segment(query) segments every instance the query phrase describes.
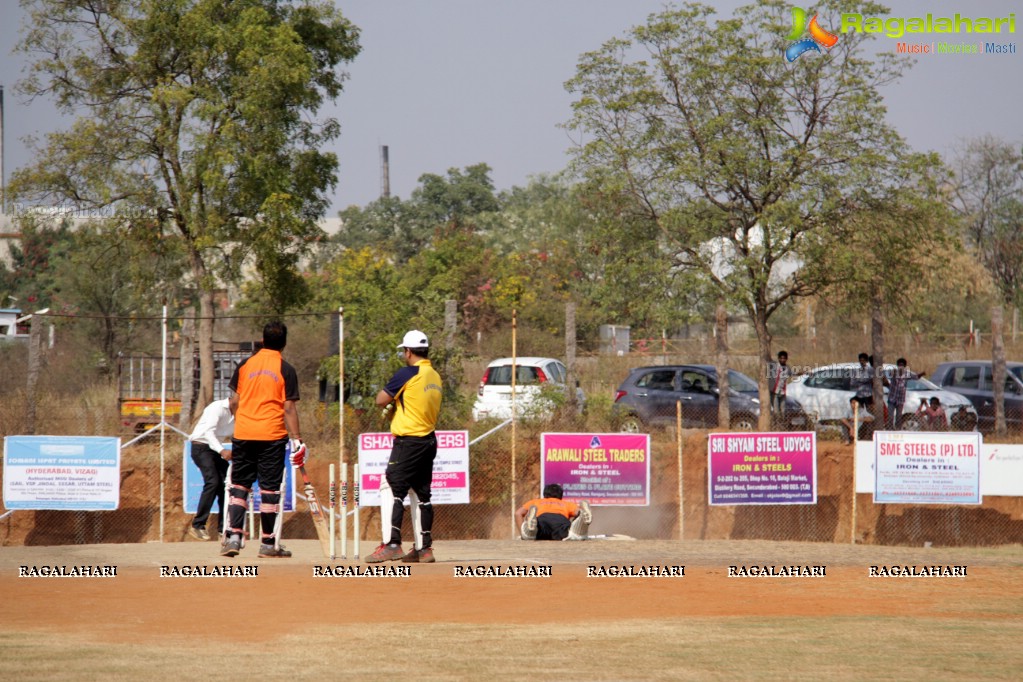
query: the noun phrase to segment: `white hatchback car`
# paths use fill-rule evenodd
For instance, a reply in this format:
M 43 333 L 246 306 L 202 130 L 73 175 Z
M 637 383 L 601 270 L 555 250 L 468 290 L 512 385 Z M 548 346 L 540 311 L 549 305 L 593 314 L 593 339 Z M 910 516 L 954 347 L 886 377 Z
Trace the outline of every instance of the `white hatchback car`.
M 815 418 L 818 425 L 834 424 L 849 416 L 849 401 L 856 393 L 851 387 L 851 378 L 854 370 L 859 367 L 858 363 L 841 363 L 818 368 L 807 374 L 796 377 L 788 384 L 787 395 L 800 403 L 808 415 Z M 904 430 L 919 430 L 921 426 L 914 415 L 921 401 L 936 397 L 940 400 L 954 430 L 971 430 L 977 425 L 977 411 L 967 397 L 945 390 L 925 378 L 907 381 L 906 397 L 900 428 Z M 895 371 L 895 365 L 886 364 L 882 370 L 887 373 Z
M 515 415 L 527 418 L 539 416 L 550 411 L 550 402 L 544 399 L 544 394 L 551 390 L 559 391 L 568 396 L 567 369 L 563 363 L 553 358 L 535 357 L 521 357 L 515 359 Z M 490 363 L 481 379 L 472 413 L 474 420 L 489 418 L 507 419 L 511 417 L 512 405 L 512 358 L 501 358 Z M 577 410 L 582 410 L 584 401 L 583 391 L 576 385 Z

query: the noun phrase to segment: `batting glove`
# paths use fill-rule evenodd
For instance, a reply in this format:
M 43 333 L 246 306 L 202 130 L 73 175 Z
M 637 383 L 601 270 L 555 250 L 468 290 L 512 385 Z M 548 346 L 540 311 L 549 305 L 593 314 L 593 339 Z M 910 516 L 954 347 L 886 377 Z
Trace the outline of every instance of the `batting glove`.
M 303 467 L 307 454 L 307 448 L 301 440 L 297 439 L 290 439 L 290 452 L 291 450 L 290 461 L 293 467 Z

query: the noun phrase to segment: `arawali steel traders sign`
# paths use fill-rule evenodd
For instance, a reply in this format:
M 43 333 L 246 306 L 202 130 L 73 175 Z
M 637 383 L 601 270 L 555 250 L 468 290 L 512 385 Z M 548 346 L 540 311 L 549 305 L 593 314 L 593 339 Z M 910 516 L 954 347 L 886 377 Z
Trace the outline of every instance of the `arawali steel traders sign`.
M 557 483 L 563 487 L 565 499 L 588 500 L 591 505 L 600 506 L 634 505 L 647 507 L 650 502 L 650 440 L 648 434 L 599 433 L 546 433 L 541 435 L 541 489 L 548 484 Z

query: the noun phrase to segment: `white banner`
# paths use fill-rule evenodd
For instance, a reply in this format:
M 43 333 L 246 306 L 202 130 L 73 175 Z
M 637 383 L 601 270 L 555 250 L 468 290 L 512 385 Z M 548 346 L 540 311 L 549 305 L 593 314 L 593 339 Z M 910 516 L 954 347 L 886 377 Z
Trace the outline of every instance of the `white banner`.
M 468 431 L 437 431 L 438 453 L 434 462 L 431 489 L 433 504 L 466 504 L 470 503 L 469 486 L 469 462 Z M 359 475 L 361 488 L 359 502 L 359 507 L 371 507 L 380 505 L 380 484 L 388 463 L 394 436 L 389 433 L 365 433 L 359 435 Z M 408 505 L 410 500 L 406 497 L 403 502 Z
M 996 496 L 1023 497 L 1023 444 L 992 444 L 982 443 L 980 461 L 980 491 L 983 496 Z M 874 493 L 874 443 L 870 441 L 860 441 L 856 453 L 856 493 Z
M 3 489 L 4 506 L 9 509 L 105 511 L 116 510 L 119 505 L 120 475 L 120 439 L 113 437 L 61 436 L 9 436 L 4 439 Z
M 981 435 L 973 432 L 932 432 L 884 431 L 874 433 L 875 459 L 875 503 L 918 504 L 980 504 L 982 500 L 980 489 L 980 476 Z

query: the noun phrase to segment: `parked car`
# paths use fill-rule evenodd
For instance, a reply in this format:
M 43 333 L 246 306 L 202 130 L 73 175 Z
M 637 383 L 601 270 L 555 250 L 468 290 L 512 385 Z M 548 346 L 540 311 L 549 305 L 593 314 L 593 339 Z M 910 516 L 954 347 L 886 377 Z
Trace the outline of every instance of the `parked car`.
M 641 366 L 632 370 L 616 391 L 614 409 L 619 431 L 638 432 L 653 426 L 675 425 L 677 421 L 677 401 L 682 403 L 683 428 L 714 428 L 718 426 L 719 391 L 716 368 L 708 365 Z M 730 423 L 731 429 L 751 431 L 756 429 L 760 413 L 757 382 L 736 370 L 728 370 Z M 788 399 L 786 403 L 786 423 L 782 428 L 798 430 L 806 427 L 807 419 L 797 400 Z
M 993 370 L 991 361 L 953 361 L 939 364 L 931 377 L 933 381 L 948 391 L 958 394 L 969 400 L 976 410 L 979 420 L 980 431 L 989 432 L 994 430 L 994 403 Z M 1006 423 L 1010 430 L 1023 430 L 1023 362 L 1006 362 L 1007 373 L 1004 389 L 1004 402 Z
M 564 364 L 557 359 L 540 357 L 520 357 L 515 360 L 515 380 L 516 415 L 528 418 L 548 413 L 556 400 L 551 391 L 567 397 L 569 388 L 566 384 L 568 373 Z M 480 382 L 472 412 L 473 419 L 495 418 L 506 419 L 511 418 L 512 394 L 512 358 L 502 358 L 493 361 L 488 365 Z M 581 412 L 585 401 L 584 393 L 575 381 L 577 409 Z
M 840 363 L 819 368 L 807 374 L 796 377 L 788 384 L 787 394 L 798 401 L 817 424 L 819 430 L 833 427 L 839 424 L 841 419 L 848 416 L 850 399 L 856 394 L 850 385 L 853 372 L 859 367 L 859 363 Z M 945 390 L 926 378 L 922 378 L 907 381 L 906 398 L 900 428 L 906 430 L 920 430 L 922 426 L 914 415 L 921 401 L 936 397 L 940 400 L 955 430 L 973 430 L 977 424 L 977 413 L 970 401 L 955 393 Z M 874 427 L 877 431 L 885 427 L 882 418 L 887 419 L 887 405 L 873 410 L 876 421 Z M 883 366 L 884 373 L 895 372 L 895 365 L 887 364 Z

